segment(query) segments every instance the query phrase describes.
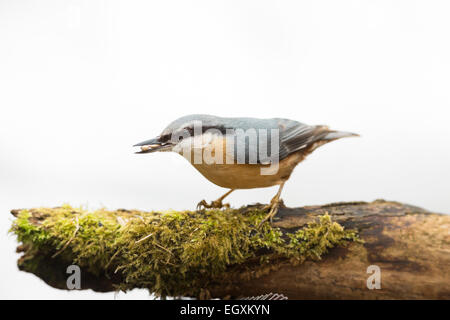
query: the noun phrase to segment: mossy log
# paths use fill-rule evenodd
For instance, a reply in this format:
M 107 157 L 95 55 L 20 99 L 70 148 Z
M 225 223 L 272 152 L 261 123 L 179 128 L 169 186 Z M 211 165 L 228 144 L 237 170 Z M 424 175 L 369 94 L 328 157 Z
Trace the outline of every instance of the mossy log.
M 19 269 L 33 273 L 52 287 L 66 290 L 66 267 L 74 262 L 82 267 L 82 288 L 103 292 L 121 289 L 146 288 L 162 296 L 193 296 L 201 298 L 239 298 L 277 292 L 291 299 L 450 299 L 450 216 L 432 213 L 417 207 L 399 203 L 378 200 L 370 203 L 358 202 L 296 208 L 281 208 L 272 226 L 266 225 L 261 229 L 255 227 L 265 214 L 261 206 L 257 205 L 223 211 L 155 213 L 125 210 L 88 212 L 67 206 L 51 209 L 12 210 L 12 214 L 17 217 L 12 229 L 22 243 L 17 250 L 24 253 L 18 261 Z M 371 275 L 367 270 L 370 265 L 379 266 L 381 273 L 381 289 L 368 289 L 367 280 Z

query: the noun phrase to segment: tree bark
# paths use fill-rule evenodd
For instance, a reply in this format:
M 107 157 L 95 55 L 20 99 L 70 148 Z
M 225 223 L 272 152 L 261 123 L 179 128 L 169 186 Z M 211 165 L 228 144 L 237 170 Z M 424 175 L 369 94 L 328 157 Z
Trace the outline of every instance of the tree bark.
M 378 200 L 370 203 L 361 202 L 343 203 L 295 208 L 281 208 L 273 225 L 285 231 L 291 231 L 301 228 L 318 216 L 328 213 L 332 219 L 348 229 L 357 229 L 364 243 L 352 243 L 344 248 L 340 247 L 334 248 L 319 261 L 306 261 L 302 264 L 294 265 L 288 261 L 281 260 L 263 269 L 249 262 L 239 268 L 242 272 L 234 270 L 231 281 L 216 284 L 206 289 L 211 297 L 226 298 L 236 298 L 262 295 L 273 292 L 285 295 L 290 299 L 450 299 L 450 216 L 432 213 L 420 208 L 400 203 Z M 33 273 L 55 288 L 66 289 L 66 264 L 60 264 L 58 258 L 41 257 L 43 263 L 31 267 L 26 263 L 31 254 L 27 247 L 19 246 L 17 250 L 25 253 L 18 261 L 19 269 Z M 87 274 L 83 274 L 82 288 L 105 292 L 114 290 L 113 285 L 121 282 L 120 274 L 111 278 Z M 368 277 L 377 277 L 371 273 L 379 267 L 380 272 L 380 289 L 368 289 Z M 253 272 L 260 274 L 257 278 L 248 275 Z M 373 278 L 369 283 L 372 288 L 375 283 Z M 13 210 L 13 215 L 19 211 Z

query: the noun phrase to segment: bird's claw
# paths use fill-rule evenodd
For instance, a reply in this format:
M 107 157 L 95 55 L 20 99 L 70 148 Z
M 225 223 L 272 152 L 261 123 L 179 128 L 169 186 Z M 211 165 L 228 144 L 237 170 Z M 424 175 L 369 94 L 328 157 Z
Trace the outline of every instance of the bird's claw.
M 225 208 L 230 208 L 230 204 L 228 203 L 223 204 L 221 200 L 218 200 L 212 201 L 209 205 L 204 199 L 197 204 L 197 210 L 200 210 L 208 208 L 209 209 L 214 208 L 218 209 Z
M 203 210 L 202 209 L 202 207 L 206 207 L 207 204 L 205 200 L 201 200 L 197 205 L 196 207 L 197 211 Z
M 265 216 L 263 220 L 258 224 L 258 228 L 262 226 L 265 222 L 269 221 L 271 223 L 273 222 L 273 218 L 277 213 L 281 203 L 281 206 L 283 203 L 281 199 L 272 199 L 270 204 L 263 207 L 263 210 L 267 210 L 270 209 L 269 213 Z
M 270 211 L 274 206 L 277 206 L 279 208 L 286 208 L 286 207 L 283 200 L 281 199 L 275 200 L 277 199 L 272 199 L 270 203 L 270 204 L 263 206 L 261 210 L 265 211 L 268 210 Z

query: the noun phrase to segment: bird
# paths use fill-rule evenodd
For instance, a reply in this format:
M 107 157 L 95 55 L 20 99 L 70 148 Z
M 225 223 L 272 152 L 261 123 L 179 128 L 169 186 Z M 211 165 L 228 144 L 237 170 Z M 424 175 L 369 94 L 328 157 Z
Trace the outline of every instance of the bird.
M 263 208 L 269 212 L 262 220 L 260 225 L 267 221 L 272 222 L 282 202 L 281 195 L 284 186 L 296 166 L 318 147 L 341 138 L 360 136 L 355 133 L 331 130 L 326 125 L 310 125 L 293 120 L 281 118 L 264 119 L 247 117 L 222 117 L 204 114 L 194 114 L 181 117 L 170 123 L 159 135 L 154 138 L 135 144 L 134 147 L 141 147 L 137 154 L 144 154 L 158 152 L 174 152 L 184 156 L 208 181 L 230 190 L 216 200 L 209 203 L 202 199 L 198 204 L 197 210 L 213 208 L 230 208 L 229 204 L 222 201 L 235 190 L 242 189 L 264 188 L 278 185 L 278 191 L 268 205 Z

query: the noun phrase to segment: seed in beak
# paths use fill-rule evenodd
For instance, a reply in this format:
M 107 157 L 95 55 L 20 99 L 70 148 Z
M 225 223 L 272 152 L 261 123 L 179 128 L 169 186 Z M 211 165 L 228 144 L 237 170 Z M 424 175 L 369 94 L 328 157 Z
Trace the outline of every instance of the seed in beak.
M 147 151 L 153 148 L 155 148 L 161 145 L 155 144 L 151 144 L 153 145 L 149 145 L 141 146 L 141 150 L 143 151 Z

